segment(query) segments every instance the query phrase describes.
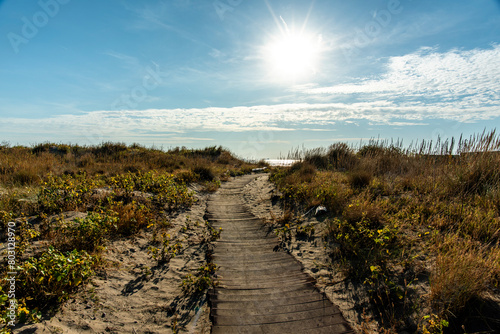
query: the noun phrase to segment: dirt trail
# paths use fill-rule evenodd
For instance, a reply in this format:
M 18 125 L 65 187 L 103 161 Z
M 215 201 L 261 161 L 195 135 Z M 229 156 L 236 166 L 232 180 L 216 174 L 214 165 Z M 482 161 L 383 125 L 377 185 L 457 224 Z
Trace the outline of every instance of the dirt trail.
M 290 255 L 282 251 L 277 251 L 278 240 L 268 230 L 260 219 L 253 215 L 244 204 L 244 186 L 255 179 L 255 175 L 247 175 L 223 184 L 217 193 L 212 196 L 208 202 L 206 218 L 216 228 L 222 227 L 223 231 L 214 251 L 214 261 L 220 268 L 218 272 L 219 284 L 210 296 L 213 324 L 212 333 L 326 333 L 355 333 L 343 317 L 338 308 L 314 287 L 314 279 L 303 272 L 300 264 Z

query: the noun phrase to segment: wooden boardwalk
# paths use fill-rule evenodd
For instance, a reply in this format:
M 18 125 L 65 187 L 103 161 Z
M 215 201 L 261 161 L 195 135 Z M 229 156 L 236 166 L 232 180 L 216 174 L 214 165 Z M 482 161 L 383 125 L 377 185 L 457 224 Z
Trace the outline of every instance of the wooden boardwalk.
M 206 217 L 215 228 L 223 227 L 221 239 L 217 242 L 214 251 L 214 261 L 220 268 L 218 272 L 219 285 L 210 295 L 213 325 L 212 333 L 354 333 L 341 314 L 338 308 L 322 295 L 314 286 L 314 280 L 303 272 L 299 263 L 290 255 L 282 251 L 274 251 L 279 242 L 273 234 L 269 234 L 262 221 L 250 213 L 243 204 L 243 187 L 256 177 L 247 174 L 222 185 L 219 191 L 212 196 L 208 204 Z

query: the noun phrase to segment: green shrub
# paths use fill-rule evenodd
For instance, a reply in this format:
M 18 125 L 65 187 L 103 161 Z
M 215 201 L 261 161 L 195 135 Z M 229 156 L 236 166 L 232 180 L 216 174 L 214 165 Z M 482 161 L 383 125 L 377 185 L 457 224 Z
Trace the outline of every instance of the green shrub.
M 358 150 L 357 154 L 362 157 L 371 157 L 382 156 L 386 154 L 387 150 L 383 145 L 375 144 L 370 144 L 362 147 Z
M 392 255 L 392 251 L 397 245 L 397 235 L 399 231 L 397 227 L 388 225 L 384 226 L 379 225 L 375 226 L 369 219 L 362 219 L 358 221 L 352 221 L 336 218 L 332 222 L 330 228 L 332 237 L 340 246 L 337 250 L 339 256 L 347 266 L 347 272 L 354 277 L 363 278 L 368 277 L 373 270 L 372 266 L 377 266 L 381 268 L 380 270 L 385 271 Z
M 213 277 L 215 273 L 218 269 L 217 265 L 213 263 L 207 263 L 206 265 L 202 266 L 193 274 L 188 274 L 183 280 L 181 284 L 182 289 L 185 293 L 196 294 L 202 293 L 206 290 L 211 287 L 215 287 L 217 284 Z
M 232 156 L 230 152 L 224 150 L 216 160 L 217 163 L 220 164 L 226 165 L 233 164 L 237 164 L 238 162 L 238 160 L 234 157 Z
M 38 202 L 43 212 L 48 213 L 60 213 L 66 211 L 77 211 L 85 208 L 89 205 L 91 200 L 92 190 L 98 188 L 102 183 L 99 179 L 90 177 L 85 173 L 75 175 L 49 176 L 48 179 L 41 188 L 38 195 Z
M 120 153 L 126 152 L 129 150 L 128 146 L 124 143 L 119 143 L 105 142 L 100 145 L 92 149 L 93 152 L 96 156 L 105 157 L 105 156 L 110 157 L 117 158 Z
M 103 214 L 95 213 L 90 213 L 84 218 L 76 218 L 72 221 L 58 221 L 56 224 L 52 225 L 52 237 L 54 241 L 54 245 L 61 251 L 65 251 L 73 249 L 80 251 L 94 252 L 100 249 L 100 247 L 104 245 L 107 240 L 109 235 L 116 230 L 117 218 Z
M 300 226 L 300 225 L 296 227 L 296 237 L 300 239 L 310 239 L 314 236 L 315 230 L 314 226 L 312 224 L 308 224 L 304 226 Z
M 308 183 L 312 181 L 316 173 L 316 167 L 309 162 L 303 161 L 305 162 L 297 162 L 293 164 L 290 168 L 289 173 L 284 174 L 287 176 L 283 181 L 286 183 L 294 183 L 294 184 L 306 182 Z
M 183 248 L 181 243 L 177 242 L 173 243 L 170 234 L 164 233 L 163 232 L 159 247 L 149 246 L 148 249 L 148 255 L 152 258 L 157 261 L 159 265 L 169 263 L 171 259 L 176 257 L 176 256 Z
M 6 231 L 8 222 L 12 221 L 12 213 L 6 211 L 0 210 L 0 228 L 2 231 Z
M 167 209 L 172 210 L 182 207 L 190 206 L 193 202 L 193 193 L 189 190 L 185 184 L 177 182 L 173 174 L 164 173 L 148 172 L 135 174 L 131 173 L 117 175 L 110 178 L 108 182 L 115 190 L 124 192 L 127 198 L 131 198 L 132 191 L 139 191 L 155 195 L 153 199 L 155 203 L 161 206 L 166 206 Z
M 20 292 L 20 296 L 26 299 L 28 305 L 33 308 L 38 307 L 49 306 L 53 303 L 58 303 L 63 301 L 93 274 L 93 266 L 95 262 L 94 258 L 83 251 L 74 250 L 64 254 L 51 247 L 38 258 L 32 257 L 26 260 L 21 266 L 18 279 Z

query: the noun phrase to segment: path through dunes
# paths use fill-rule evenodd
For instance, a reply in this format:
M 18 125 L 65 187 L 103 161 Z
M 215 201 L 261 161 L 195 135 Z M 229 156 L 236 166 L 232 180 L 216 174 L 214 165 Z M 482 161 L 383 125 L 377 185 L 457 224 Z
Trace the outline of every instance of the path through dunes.
M 219 285 L 211 295 L 213 326 L 211 333 L 354 333 L 342 316 L 338 308 L 314 288 L 314 280 L 302 272 L 300 264 L 290 255 L 281 251 L 274 251 L 279 242 L 274 235 L 269 233 L 262 221 L 250 213 L 244 205 L 243 196 L 243 187 L 254 179 L 256 175 L 247 175 L 232 180 L 222 185 L 218 192 L 214 194 L 208 202 L 206 218 L 216 228 L 223 227 L 221 239 L 217 242 L 214 251 L 214 261 L 220 268 L 218 272 Z

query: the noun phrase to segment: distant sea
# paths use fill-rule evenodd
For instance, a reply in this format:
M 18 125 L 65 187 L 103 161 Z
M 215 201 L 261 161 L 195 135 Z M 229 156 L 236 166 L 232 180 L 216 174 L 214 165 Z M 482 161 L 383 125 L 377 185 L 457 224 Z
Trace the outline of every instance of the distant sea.
M 289 167 L 299 160 L 287 159 L 266 159 L 265 161 L 271 166 Z

